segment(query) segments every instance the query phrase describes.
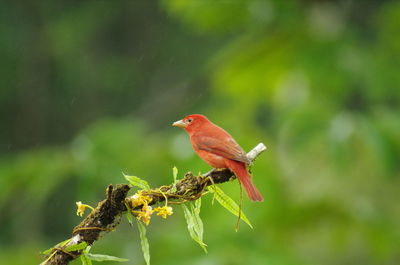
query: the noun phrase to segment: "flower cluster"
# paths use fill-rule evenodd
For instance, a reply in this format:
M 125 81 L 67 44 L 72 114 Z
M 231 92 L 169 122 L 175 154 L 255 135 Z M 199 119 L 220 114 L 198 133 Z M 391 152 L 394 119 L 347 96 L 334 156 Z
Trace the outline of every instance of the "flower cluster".
M 157 216 L 160 216 L 165 219 L 168 218 L 166 217 L 173 214 L 173 211 L 172 207 L 168 206 L 164 206 L 162 207 L 158 207 L 153 210 L 156 212 L 157 212 Z
M 136 218 L 139 220 L 141 220 L 147 225 L 149 225 L 152 213 L 153 213 L 153 211 L 152 207 L 146 204 L 142 207 L 141 211 L 139 211 Z
M 147 225 L 149 225 L 151 217 L 153 211 L 152 207 L 148 205 L 152 200 L 152 198 L 146 195 L 142 195 L 142 191 L 138 191 L 138 192 L 129 198 L 129 204 L 131 208 L 132 209 L 142 205 L 142 207 L 140 211 L 134 211 L 132 210 L 132 213 L 136 215 L 137 220 L 141 220 Z
M 144 205 L 148 205 L 152 200 L 153 199 L 146 195 L 143 195 L 142 193 L 142 191 L 139 191 L 131 197 L 130 198 L 130 202 L 132 209 L 136 208 L 137 206 Z
M 151 218 L 151 217 L 154 212 L 158 215 L 156 216 L 160 216 L 164 219 L 173 214 L 173 210 L 172 207 L 166 205 L 161 207 L 154 208 L 154 209 L 149 205 L 152 200 L 152 198 L 148 196 L 143 194 L 142 191 L 138 191 L 136 194 L 129 198 L 129 203 L 128 203 L 131 209 L 141 206 L 141 210 L 137 211 L 132 210 L 131 212 L 135 215 L 137 219 L 142 221 L 147 225 L 149 225 Z

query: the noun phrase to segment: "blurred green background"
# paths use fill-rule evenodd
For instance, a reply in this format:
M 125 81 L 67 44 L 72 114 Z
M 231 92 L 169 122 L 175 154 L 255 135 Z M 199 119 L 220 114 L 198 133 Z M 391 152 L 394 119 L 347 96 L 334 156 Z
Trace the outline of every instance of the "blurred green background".
M 81 219 L 75 215 L 75 201 L 81 201 L 94 205 L 102 199 L 106 185 L 126 182 L 121 172 L 144 178 L 154 187 L 172 182 L 172 166 L 177 166 L 181 177 L 186 171 L 205 172 L 210 168 L 194 154 L 184 131 L 170 126 L 172 122 L 192 113 L 202 113 L 231 133 L 246 151 L 262 141 L 270 148 L 257 161 L 253 169 L 254 181 L 265 197 L 265 203 L 251 203 L 245 197 L 243 208 L 255 227 L 253 231 L 242 223 L 239 232 L 234 231 L 236 218 L 217 204 L 211 206 L 211 195 L 204 197 L 202 211 L 208 255 L 189 237 L 181 208 L 174 207 L 175 214 L 166 220 L 154 217 L 148 229 L 152 264 L 190 264 L 199 265 L 272 264 L 277 265 L 300 264 L 399 264 L 400 258 L 400 20 L 400 1 L 245 0 L 81 1 L 6 1 L 0 7 L 0 187 L 0 264 L 38 264 L 41 259 L 39 252 L 69 237 L 71 230 Z M 116 230 L 94 245 L 92 252 L 130 258 L 129 264 L 144 264 L 136 228 L 130 228 L 125 221 Z M 239 189 L 236 182 L 221 185 L 226 193 L 237 199 Z

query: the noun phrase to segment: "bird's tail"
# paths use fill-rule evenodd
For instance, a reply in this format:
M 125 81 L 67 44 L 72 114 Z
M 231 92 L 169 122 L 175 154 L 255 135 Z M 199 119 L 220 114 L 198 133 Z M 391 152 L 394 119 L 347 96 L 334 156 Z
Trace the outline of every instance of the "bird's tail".
M 244 163 L 229 159 L 225 159 L 226 164 L 231 171 L 233 171 L 238 178 L 240 182 L 245 189 L 248 196 L 251 201 L 263 201 L 263 198 L 261 194 L 254 185 L 252 181 L 251 177 L 248 172 Z

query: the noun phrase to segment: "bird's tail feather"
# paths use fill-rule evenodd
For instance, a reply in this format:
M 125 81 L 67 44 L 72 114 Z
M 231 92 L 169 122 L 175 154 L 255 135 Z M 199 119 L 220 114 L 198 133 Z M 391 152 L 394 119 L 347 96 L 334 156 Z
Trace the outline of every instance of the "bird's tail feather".
M 225 159 L 226 164 L 231 171 L 233 171 L 238 178 L 240 182 L 245 189 L 248 196 L 251 201 L 263 201 L 263 198 L 261 194 L 257 189 L 252 181 L 251 177 L 248 172 L 244 163 L 228 159 Z

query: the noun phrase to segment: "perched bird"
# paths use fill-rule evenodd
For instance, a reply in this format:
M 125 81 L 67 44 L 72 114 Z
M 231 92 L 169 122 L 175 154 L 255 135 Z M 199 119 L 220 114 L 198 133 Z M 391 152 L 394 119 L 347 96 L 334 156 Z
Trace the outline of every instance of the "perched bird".
M 237 176 L 241 184 L 245 189 L 247 194 L 251 201 L 263 201 L 263 197 L 254 185 L 248 172 L 247 167 L 250 163 L 245 151 L 240 147 L 230 134 L 210 121 L 204 115 L 196 114 L 188 116 L 181 120 L 175 122 L 171 125 L 178 127 L 184 128 L 189 135 L 192 146 L 196 152 L 206 163 L 215 168 L 228 168 Z

